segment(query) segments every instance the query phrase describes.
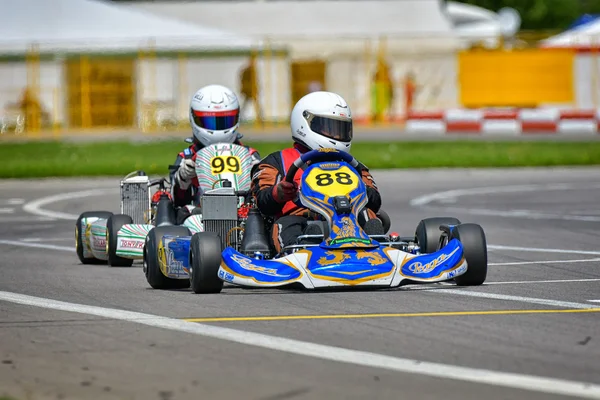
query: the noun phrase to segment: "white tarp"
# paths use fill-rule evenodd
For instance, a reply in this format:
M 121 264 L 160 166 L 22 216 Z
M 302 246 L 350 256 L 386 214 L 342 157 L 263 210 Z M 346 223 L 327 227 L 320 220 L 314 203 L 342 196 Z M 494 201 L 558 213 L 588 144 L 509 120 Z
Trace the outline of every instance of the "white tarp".
M 596 46 L 600 46 L 600 19 L 597 19 L 589 23 L 581 25 L 544 40 L 540 43 L 542 47 L 565 47 L 572 48 Z
M 498 20 L 498 14 L 484 8 L 452 1 L 447 1 L 446 13 L 454 25 L 454 31 L 461 39 L 463 44 L 468 47 L 472 44 L 484 42 L 487 47 L 495 47 L 498 43 L 498 39 L 502 36 L 500 23 Z
M 133 2 L 122 6 L 132 9 L 143 10 L 191 23 L 230 29 L 241 34 L 284 42 L 288 39 L 311 38 L 326 40 L 363 37 L 375 38 L 382 35 L 392 38 L 406 38 L 413 46 L 422 43 L 446 47 L 457 47 L 457 42 L 450 21 L 443 12 L 442 0 L 403 0 L 399 1 L 381 0 L 358 1 L 352 0 L 330 1 L 326 0 L 296 1 L 192 2 L 173 1 Z
M 23 52 L 30 43 L 37 42 L 40 46 L 40 51 L 79 51 L 116 50 L 123 51 L 139 49 L 140 45 L 146 45 L 150 39 L 154 40 L 156 49 L 172 50 L 183 49 L 211 50 L 229 48 L 248 50 L 253 42 L 242 35 L 232 33 L 228 30 L 211 28 L 167 18 L 138 10 L 124 8 L 114 3 L 92 0 L 0 0 L 0 8 L 2 12 L 2 22 L 0 26 L 0 52 Z

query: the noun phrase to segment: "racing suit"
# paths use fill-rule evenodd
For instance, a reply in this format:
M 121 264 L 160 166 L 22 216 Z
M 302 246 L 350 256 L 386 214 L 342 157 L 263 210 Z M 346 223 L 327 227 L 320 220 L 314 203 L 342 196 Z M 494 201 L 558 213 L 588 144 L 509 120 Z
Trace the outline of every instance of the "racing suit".
M 288 170 L 296 159 L 309 150 L 296 142 L 293 147 L 269 155 L 253 168 L 253 174 L 251 190 L 256 199 L 257 206 L 263 215 L 273 217 L 275 221 L 272 231 L 272 240 L 278 252 L 281 248 L 295 243 L 297 237 L 305 233 L 308 219 L 314 214 L 306 208 L 297 206 L 293 201 L 281 202 L 274 194 L 277 184 L 283 180 Z M 381 197 L 375 182 L 367 167 L 359 163 L 357 170 L 361 173 L 362 179 L 366 186 L 368 200 L 367 207 L 368 219 L 374 219 L 381 206 Z M 299 169 L 294 178 L 295 183 L 299 186 L 303 170 Z
M 190 159 L 195 162 L 197 152 L 206 146 L 195 140 L 190 146 L 178 154 L 176 159 L 174 165 L 170 167 L 170 180 L 172 184 L 172 193 L 174 206 L 179 209 L 177 219 L 179 224 L 191 214 L 185 206 L 191 204 L 198 204 L 200 194 L 198 178 L 193 176 L 191 185 L 187 188 L 183 189 L 179 186 L 179 182 L 175 178 L 177 171 L 184 160 Z M 257 150 L 244 145 L 239 141 L 240 135 L 233 143 L 248 148 L 252 157 L 253 164 L 260 162 L 260 156 Z

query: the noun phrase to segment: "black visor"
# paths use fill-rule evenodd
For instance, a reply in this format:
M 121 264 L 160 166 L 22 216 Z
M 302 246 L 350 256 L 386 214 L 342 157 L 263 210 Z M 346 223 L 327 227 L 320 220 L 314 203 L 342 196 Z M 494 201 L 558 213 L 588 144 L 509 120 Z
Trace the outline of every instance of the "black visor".
M 315 132 L 328 138 L 344 142 L 351 142 L 353 134 L 352 129 L 352 121 L 331 118 L 314 115 L 310 121 L 310 129 Z

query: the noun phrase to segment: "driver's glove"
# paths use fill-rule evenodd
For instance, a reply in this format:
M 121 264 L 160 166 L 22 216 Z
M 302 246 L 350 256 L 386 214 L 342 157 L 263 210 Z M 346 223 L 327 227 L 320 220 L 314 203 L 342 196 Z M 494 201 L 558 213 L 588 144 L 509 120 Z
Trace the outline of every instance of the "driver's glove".
M 185 159 L 181 164 L 176 174 L 176 178 L 180 188 L 184 190 L 188 189 L 193 179 L 196 175 L 195 170 L 195 162 L 190 159 Z
M 292 183 L 285 181 L 281 181 L 280 183 L 273 187 L 273 192 L 272 190 L 273 197 L 277 202 L 281 204 L 294 199 L 298 191 L 298 187 L 296 183 Z

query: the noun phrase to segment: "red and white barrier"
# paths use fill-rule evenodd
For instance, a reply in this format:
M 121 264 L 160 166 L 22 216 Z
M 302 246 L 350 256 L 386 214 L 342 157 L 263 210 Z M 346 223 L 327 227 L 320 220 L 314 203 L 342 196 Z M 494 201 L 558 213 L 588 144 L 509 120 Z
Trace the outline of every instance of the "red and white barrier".
M 600 110 L 525 109 L 503 110 L 468 109 L 452 109 L 436 112 L 427 111 L 410 113 L 406 121 L 406 132 L 495 134 L 505 134 L 509 135 L 557 133 L 572 134 L 600 134 Z

